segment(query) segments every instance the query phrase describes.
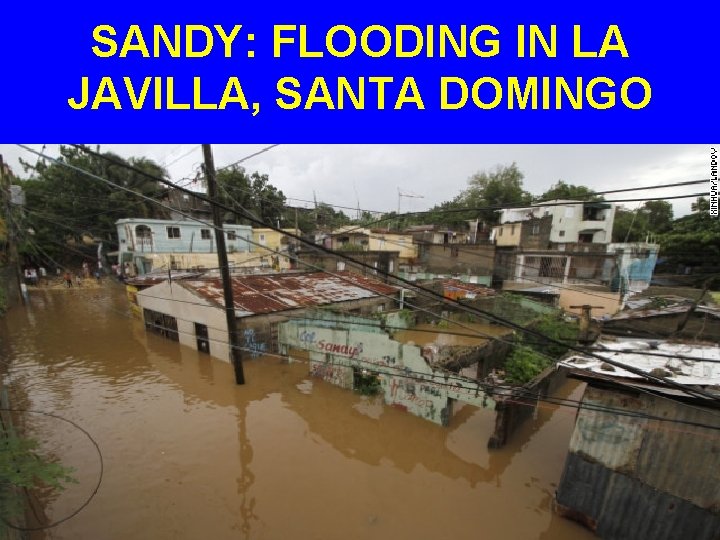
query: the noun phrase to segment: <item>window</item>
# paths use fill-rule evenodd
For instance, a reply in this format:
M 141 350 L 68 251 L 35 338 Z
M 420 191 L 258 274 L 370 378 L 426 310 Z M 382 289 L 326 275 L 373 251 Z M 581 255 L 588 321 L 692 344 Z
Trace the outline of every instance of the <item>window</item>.
M 211 240 L 211 230 L 209 229 L 201 229 L 201 239 L 204 240 Z
M 206 325 L 199 323 L 194 323 L 195 329 L 197 349 L 199 352 L 209 353 L 209 338 L 208 329 Z
M 153 332 L 173 341 L 179 341 L 179 336 L 177 326 L 177 320 L 171 316 L 145 308 L 143 311 L 146 331 Z
M 539 235 L 540 229 L 540 225 L 537 223 L 536 223 L 532 225 L 532 230 L 531 235 Z
M 135 229 L 136 237 L 139 239 L 151 239 L 152 233 L 150 228 L 146 225 L 137 225 Z
M 503 234 L 504 227 L 500 227 L 499 229 L 498 236 L 502 236 Z
M 165 227 L 167 231 L 167 235 L 169 239 L 179 239 L 181 238 L 180 227 L 170 226 Z
M 513 225 L 515 224 L 511 225 L 511 235 L 514 235 L 515 233 L 515 225 Z
M 565 236 L 565 232 L 566 231 L 563 230 L 559 231 L 559 235 L 560 237 L 564 237 Z
M 345 262 L 343 261 L 337 261 L 337 267 L 336 265 L 337 271 L 344 271 L 345 269 Z
M 227 239 L 230 240 L 235 240 L 237 239 L 236 232 L 237 231 L 227 231 Z

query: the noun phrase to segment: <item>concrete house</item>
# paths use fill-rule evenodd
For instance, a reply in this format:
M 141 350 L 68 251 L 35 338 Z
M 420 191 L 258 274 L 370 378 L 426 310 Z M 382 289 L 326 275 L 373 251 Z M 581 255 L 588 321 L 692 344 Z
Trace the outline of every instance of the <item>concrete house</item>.
M 597 315 L 617 312 L 620 306 L 618 272 L 615 252 L 608 251 L 614 219 L 615 207 L 611 203 L 568 201 L 559 200 L 525 208 L 502 210 L 499 224 L 494 229 L 491 237 L 496 247 L 495 257 L 494 280 L 503 283 L 503 288 L 515 290 L 551 286 L 556 286 L 560 304 L 564 309 L 573 310 L 570 306 L 585 304 L 598 306 Z
M 297 229 L 282 229 L 282 232 L 267 228 L 252 228 L 252 246 L 251 251 L 255 252 L 257 265 L 265 268 L 272 267 L 278 270 L 285 270 L 298 267 L 294 258 L 297 250 L 297 241 L 283 233 L 289 233 L 299 236 L 301 232 Z
M 410 264 L 417 256 L 417 247 L 414 243 L 412 234 L 390 231 L 382 229 L 369 229 L 352 226 L 344 226 L 332 232 L 330 247 L 335 250 L 354 251 L 391 251 L 398 252 L 399 264 Z
M 161 220 L 138 218 L 119 219 L 116 223 L 119 244 L 118 261 L 126 274 L 131 276 L 145 274 L 155 269 L 192 269 L 217 267 L 217 250 L 214 231 L 212 225 L 190 220 Z M 225 232 L 229 263 L 240 266 L 250 258 L 252 229 L 246 225 L 225 224 L 223 228 Z
M 367 277 L 346 273 L 336 275 L 317 272 L 307 273 L 238 276 L 232 278 L 232 287 L 237 324 L 245 354 L 258 355 L 268 352 L 277 352 L 277 323 L 302 315 L 307 309 L 332 305 L 334 309 L 358 315 L 390 310 L 396 307 L 397 288 Z M 137 301 L 142 311 L 146 329 L 225 361 L 229 361 L 228 335 L 221 278 L 210 277 L 199 279 L 187 279 L 179 281 L 166 281 L 137 292 Z

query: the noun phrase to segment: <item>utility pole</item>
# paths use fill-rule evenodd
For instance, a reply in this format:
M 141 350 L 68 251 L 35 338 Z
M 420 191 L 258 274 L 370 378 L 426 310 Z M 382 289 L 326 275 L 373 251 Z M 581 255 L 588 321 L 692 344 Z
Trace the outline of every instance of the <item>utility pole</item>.
M 207 192 L 212 204 L 212 211 L 216 242 L 218 253 L 218 259 L 222 277 L 225 307 L 230 349 L 230 356 L 235 372 L 236 385 L 245 384 L 242 362 L 242 351 L 240 347 L 237 330 L 232 287 L 227 256 L 222 219 L 219 206 L 217 204 L 217 190 L 214 161 L 210 144 L 202 144 L 204 158 Z

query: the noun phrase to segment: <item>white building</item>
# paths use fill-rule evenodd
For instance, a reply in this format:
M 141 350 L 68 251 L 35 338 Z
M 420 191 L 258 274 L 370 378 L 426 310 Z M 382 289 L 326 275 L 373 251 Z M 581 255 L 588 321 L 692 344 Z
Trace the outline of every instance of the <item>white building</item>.
M 558 250 L 565 244 L 578 243 L 584 243 L 607 244 L 611 242 L 615 211 L 615 206 L 611 203 L 600 201 L 587 202 L 567 200 L 556 200 L 524 208 L 505 209 L 501 211 L 500 223 L 493 231 L 494 238 L 499 238 L 501 228 L 504 233 L 515 224 L 537 218 L 552 217 L 549 241 L 553 244 L 558 244 Z M 517 230 L 519 235 L 519 226 Z

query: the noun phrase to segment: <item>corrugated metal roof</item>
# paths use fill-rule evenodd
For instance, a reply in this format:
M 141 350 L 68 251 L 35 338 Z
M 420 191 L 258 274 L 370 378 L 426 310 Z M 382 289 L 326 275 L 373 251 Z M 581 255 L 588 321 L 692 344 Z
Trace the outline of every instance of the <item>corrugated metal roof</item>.
M 493 296 L 497 292 L 493 289 L 480 285 L 468 283 L 455 279 L 446 279 L 442 281 L 443 290 L 448 291 L 462 291 L 478 297 L 479 296 Z
M 247 316 L 322 305 L 339 302 L 371 298 L 381 295 L 395 295 L 399 289 L 373 279 L 347 272 L 333 274 L 316 273 L 264 275 L 248 275 L 232 277 L 233 298 L 237 316 Z M 180 282 L 182 286 L 219 305 L 224 305 L 222 282 L 220 277 L 210 277 L 202 279 L 191 279 Z
M 690 304 L 680 304 L 656 309 L 640 310 L 635 310 L 618 313 L 610 320 L 621 320 L 645 318 L 679 314 L 687 312 L 690 307 Z M 715 317 L 720 318 L 720 309 L 714 308 L 707 306 L 698 306 L 694 309 L 698 313 L 703 313 Z
M 607 350 L 594 352 L 599 356 L 634 367 L 649 373 L 656 369 L 663 370 L 663 376 L 679 383 L 689 385 L 720 385 L 720 349 L 716 346 L 665 342 L 654 340 L 618 340 L 600 339 L 594 345 Z M 562 361 L 560 365 L 599 374 L 605 378 L 644 379 L 638 375 L 605 363 L 602 359 L 580 355 L 573 355 Z M 646 355 L 644 351 L 671 355 L 671 357 Z M 698 357 L 710 361 L 692 360 L 684 357 Z

